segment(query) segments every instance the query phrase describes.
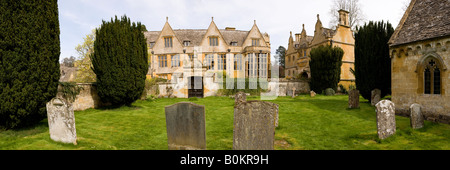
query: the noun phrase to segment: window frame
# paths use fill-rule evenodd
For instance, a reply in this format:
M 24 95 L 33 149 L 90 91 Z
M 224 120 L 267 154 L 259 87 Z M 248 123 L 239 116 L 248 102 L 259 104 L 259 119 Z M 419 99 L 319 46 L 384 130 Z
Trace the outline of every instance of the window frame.
M 442 76 L 441 71 L 442 69 L 440 65 L 441 65 L 439 61 L 433 57 L 429 57 L 425 60 L 424 65 L 425 63 L 424 68 L 422 73 L 423 75 L 423 94 L 428 94 L 441 95 L 442 93 Z M 436 70 L 438 71 L 439 75 L 440 76 L 436 77 Z M 437 84 L 436 79 L 439 79 Z
M 260 46 L 260 39 L 256 38 L 252 39 L 252 45 L 253 47 L 257 47 Z
M 178 54 L 174 55 L 172 55 L 171 58 L 171 67 L 180 67 L 181 65 L 180 59 L 180 55 Z
M 210 36 L 209 38 L 209 42 L 210 46 L 219 46 L 219 41 L 218 43 L 219 39 L 218 41 L 218 36 Z
M 169 37 L 164 37 L 165 44 L 165 48 L 172 48 L 173 46 L 173 37 L 171 36 L 167 36 Z
M 167 55 L 158 55 L 158 60 L 160 69 L 161 68 L 166 68 L 167 66 Z

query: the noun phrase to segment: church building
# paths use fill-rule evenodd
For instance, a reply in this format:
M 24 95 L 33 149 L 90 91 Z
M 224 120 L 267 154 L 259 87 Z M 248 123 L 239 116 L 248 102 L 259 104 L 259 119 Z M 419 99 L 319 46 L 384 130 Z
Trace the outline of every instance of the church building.
M 392 66 L 391 70 L 392 78 L 392 100 L 395 104 L 397 114 L 409 116 L 409 109 L 412 104 L 416 103 L 421 105 L 422 113 L 427 120 L 445 123 L 450 123 L 450 76 L 448 68 L 450 68 L 450 2 L 447 0 L 412 0 L 389 42 Z

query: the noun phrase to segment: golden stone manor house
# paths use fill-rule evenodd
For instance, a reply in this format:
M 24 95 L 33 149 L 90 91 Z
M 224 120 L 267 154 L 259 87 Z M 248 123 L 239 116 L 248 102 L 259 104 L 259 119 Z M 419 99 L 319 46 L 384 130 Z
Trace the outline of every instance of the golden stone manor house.
M 263 79 L 267 80 L 270 76 L 271 67 L 270 56 L 270 38 L 268 34 L 260 31 L 255 21 L 253 27 L 248 31 L 237 30 L 231 27 L 227 27 L 224 29 L 219 29 L 216 25 L 213 17 L 208 29 L 173 29 L 170 25 L 167 18 L 166 22 L 161 31 L 149 31 L 144 33 L 147 39 L 151 63 L 148 75 L 166 79 L 170 81 L 165 88 L 171 90 L 160 89 L 161 94 L 171 91 L 172 95 L 180 98 L 197 97 L 204 97 L 216 95 L 218 89 L 222 88 L 222 81 L 225 77 L 224 72 L 227 78 L 246 78 Z
M 295 34 L 295 40 L 293 37 L 291 32 L 289 39 L 289 44 L 286 52 L 285 61 L 285 74 L 288 79 L 296 78 L 297 79 L 302 78 L 307 79 L 311 77 L 311 74 L 309 65 L 310 57 L 309 57 L 311 49 L 324 45 L 330 45 L 334 47 L 341 47 L 344 51 L 344 55 L 342 61 L 340 80 L 339 84 L 342 84 L 347 90 L 350 85 L 354 84 L 355 79 L 354 75 L 350 72 L 350 68 L 354 68 L 354 50 L 355 42 L 352 29 L 349 25 L 349 12 L 343 10 L 339 10 L 339 23 L 335 30 L 327 28 L 324 28 L 320 19 L 319 15 L 317 15 L 317 21 L 315 27 L 314 36 L 308 36 L 303 26 L 301 33 Z

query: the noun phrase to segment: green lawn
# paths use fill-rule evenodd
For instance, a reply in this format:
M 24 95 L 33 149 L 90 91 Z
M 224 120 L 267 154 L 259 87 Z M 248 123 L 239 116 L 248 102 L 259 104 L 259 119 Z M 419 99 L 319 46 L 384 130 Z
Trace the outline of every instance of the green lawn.
M 280 97 L 274 101 L 269 101 L 279 104 L 279 126 L 276 130 L 275 139 L 275 149 L 280 150 L 406 150 L 450 150 L 450 125 L 425 122 L 425 128 L 418 130 L 414 130 L 410 128 L 409 118 L 397 116 L 397 134 L 385 140 L 379 140 L 377 137 L 375 109 L 365 100 L 361 98 L 360 109 L 347 109 L 347 96 L 334 96 L 330 97 L 318 95 L 314 98 L 307 96 L 300 96 L 294 99 L 287 97 Z M 30 149 L 45 150 L 129 150 L 164 150 L 168 149 L 165 121 L 164 106 L 183 101 L 190 101 L 187 99 L 158 99 L 154 101 L 136 101 L 132 107 L 123 107 L 115 109 L 91 109 L 84 111 L 75 112 L 78 141 L 78 145 L 64 144 L 52 141 L 49 136 L 47 120 L 43 120 L 40 124 L 34 127 L 20 130 L 0 130 L 0 150 L 26 150 Z M 209 97 L 191 102 L 206 106 L 206 120 L 207 150 L 231 150 L 233 142 L 233 112 L 234 100 L 226 97 Z M 251 97 L 247 100 L 257 100 L 257 97 Z

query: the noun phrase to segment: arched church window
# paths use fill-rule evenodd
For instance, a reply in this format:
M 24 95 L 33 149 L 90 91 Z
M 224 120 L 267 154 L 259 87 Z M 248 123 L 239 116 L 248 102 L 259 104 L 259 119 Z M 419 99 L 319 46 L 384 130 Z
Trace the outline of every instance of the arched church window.
M 430 59 L 428 60 L 427 60 L 424 71 L 424 93 L 427 94 L 441 94 L 441 72 L 438 64 L 435 59 Z

